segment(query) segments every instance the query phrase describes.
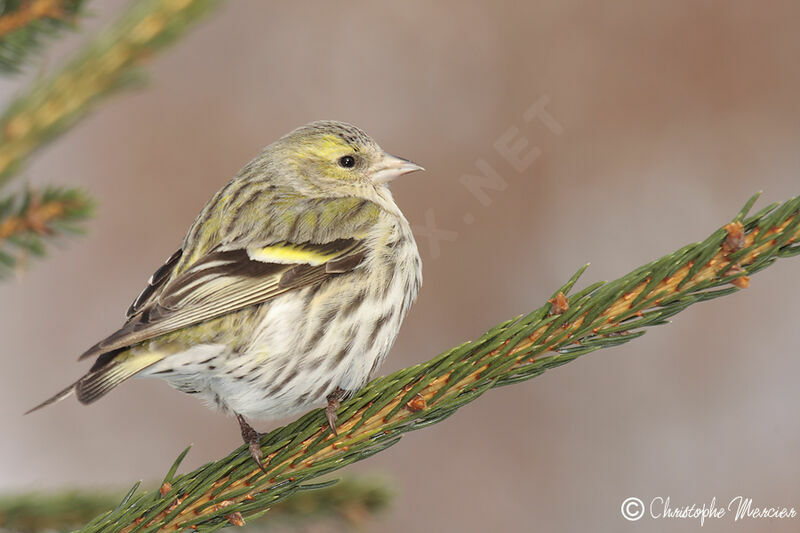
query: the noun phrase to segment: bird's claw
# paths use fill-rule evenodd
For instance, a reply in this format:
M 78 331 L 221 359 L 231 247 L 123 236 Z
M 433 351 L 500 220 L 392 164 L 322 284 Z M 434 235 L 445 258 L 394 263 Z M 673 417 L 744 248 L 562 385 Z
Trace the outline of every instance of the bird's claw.
M 250 454 L 253 459 L 263 473 L 268 474 L 263 464 L 263 453 L 260 440 L 261 435 L 253 428 L 249 425 L 242 415 L 237 414 L 237 419 L 240 425 L 242 438 L 248 446 Z
M 327 396 L 327 406 L 325 410 L 326 417 L 331 430 L 334 436 L 338 436 L 338 433 L 336 423 L 338 419 L 338 416 L 336 412 L 340 405 L 340 401 L 346 391 L 338 387 L 331 394 Z

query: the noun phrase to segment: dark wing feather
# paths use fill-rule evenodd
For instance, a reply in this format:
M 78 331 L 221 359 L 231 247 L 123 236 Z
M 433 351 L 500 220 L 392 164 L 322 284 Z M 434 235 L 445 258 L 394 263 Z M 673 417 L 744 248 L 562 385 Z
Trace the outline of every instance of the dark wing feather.
M 200 259 L 184 272 L 166 283 L 160 278 L 161 285 L 141 303 L 134 302 L 132 315 L 122 328 L 85 352 L 81 359 L 120 349 L 255 304 L 261 303 L 280 294 L 319 283 L 331 277 L 354 269 L 363 261 L 366 251 L 364 242 L 356 239 L 341 239 L 323 244 L 275 243 L 268 248 L 275 249 L 283 245 L 292 251 L 318 258 L 325 258 L 325 261 L 271 262 L 252 258 L 247 249 L 220 250 L 211 252 Z
M 152 300 L 153 296 L 157 294 L 159 290 L 167 280 L 183 254 L 183 249 L 179 249 L 169 257 L 162 266 L 157 269 L 150 278 L 146 287 L 137 297 L 126 312 L 126 319 L 135 315 Z

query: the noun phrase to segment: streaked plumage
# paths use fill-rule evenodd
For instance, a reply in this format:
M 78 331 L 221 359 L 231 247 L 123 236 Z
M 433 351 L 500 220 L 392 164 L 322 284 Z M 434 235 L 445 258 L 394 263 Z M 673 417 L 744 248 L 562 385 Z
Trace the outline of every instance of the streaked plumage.
M 421 263 L 410 227 L 391 197 L 387 181 L 421 167 L 387 154 L 361 130 L 345 123 L 322 121 L 299 128 L 266 148 L 210 200 L 192 224 L 182 245 L 150 278 L 146 287 L 130 306 L 124 326 L 86 351 L 80 358 L 97 357 L 89 373 L 40 407 L 75 393 L 80 401 L 89 404 L 131 376 L 156 376 L 182 391 L 195 394 L 223 410 L 258 419 L 285 416 L 321 403 L 340 389 L 351 393 L 362 387 L 387 354 L 421 283 Z

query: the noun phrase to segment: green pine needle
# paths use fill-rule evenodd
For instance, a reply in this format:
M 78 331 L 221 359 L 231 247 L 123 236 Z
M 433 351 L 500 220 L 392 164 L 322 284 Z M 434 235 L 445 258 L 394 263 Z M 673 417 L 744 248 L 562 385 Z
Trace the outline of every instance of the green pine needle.
M 78 17 L 82 15 L 83 0 L 7 0 L 0 3 L 0 73 L 18 73 L 29 58 L 41 49 L 45 41 L 56 38 L 62 34 L 64 29 L 74 29 Z
M 17 194 L 0 197 L 0 277 L 6 276 L 15 270 L 22 268 L 28 258 L 45 256 L 48 242 L 52 242 L 65 235 L 84 233 L 83 223 L 93 214 L 94 202 L 85 192 L 77 188 L 46 187 L 43 191 L 27 190 Z

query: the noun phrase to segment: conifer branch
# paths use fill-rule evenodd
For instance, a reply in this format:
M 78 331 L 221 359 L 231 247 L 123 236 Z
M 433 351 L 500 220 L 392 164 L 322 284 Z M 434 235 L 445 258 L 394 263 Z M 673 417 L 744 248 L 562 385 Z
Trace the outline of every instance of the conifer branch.
M 800 254 L 800 198 L 769 206 L 755 215 L 746 217 L 758 195 L 752 197 L 732 221 L 700 243 L 695 243 L 641 267 L 612 282 L 598 282 L 576 292 L 571 292 L 585 266 L 554 292 L 551 300 L 529 314 L 497 325 L 479 339 L 454 348 L 429 361 L 375 380 L 339 409 L 339 437 L 332 435 L 322 410 L 316 410 L 287 425 L 262 436 L 262 447 L 266 461 L 266 476 L 255 465 L 244 445 L 227 457 L 176 478 L 175 473 L 188 449 L 181 454 L 165 478 L 171 489 L 165 493 L 138 493 L 136 485 L 117 507 L 98 517 L 81 529 L 81 533 L 109 532 L 142 533 L 163 530 L 189 529 L 208 533 L 268 513 L 271 506 L 299 491 L 327 486 L 331 483 L 310 484 L 312 480 L 384 450 L 399 441 L 403 433 L 438 423 L 491 388 L 527 380 L 593 351 L 624 343 L 645 334 L 646 328 L 666 323 L 668 318 L 695 303 L 727 295 L 747 286 L 748 276 L 772 264 L 776 259 Z
M 21 167 L 28 155 L 65 130 L 87 114 L 99 100 L 141 78 L 136 68 L 185 32 L 191 24 L 219 4 L 219 0 L 143 0 L 136 2 L 107 30 L 95 38 L 58 72 L 48 79 L 37 83 L 13 102 L 0 119 L 0 187 Z
M 46 239 L 53 239 L 66 234 L 82 233 L 81 223 L 91 216 L 94 206 L 92 201 L 82 190 L 49 187 L 41 191 L 27 190 L 19 194 L 0 198 L 0 278 L 21 265 L 21 258 L 31 256 L 44 256 Z
M 31 54 L 39 49 L 44 39 L 57 37 L 65 27 L 73 27 L 82 7 L 83 0 L 6 0 L 0 7 L 0 70 L 8 73 L 18 71 L 21 65 Z
M 301 493 L 273 507 L 269 516 L 269 526 L 276 523 L 298 525 L 306 524 L 319 520 L 337 519 L 353 527 L 359 526 L 370 517 L 384 510 L 390 502 L 390 492 L 383 483 L 374 480 L 344 479 L 334 487 Z M 0 497 L 0 531 L 10 531 L 22 533 L 37 533 L 49 531 L 60 531 L 79 526 L 119 501 L 119 497 L 103 492 L 75 491 L 30 493 Z
M 109 507 L 114 505 L 119 498 L 108 494 L 98 494 L 74 490 L 50 493 L 30 493 L 15 495 L 4 495 L 0 497 L 0 531 L 6 532 L 35 533 L 49 531 L 63 531 L 70 527 L 78 526 Z

